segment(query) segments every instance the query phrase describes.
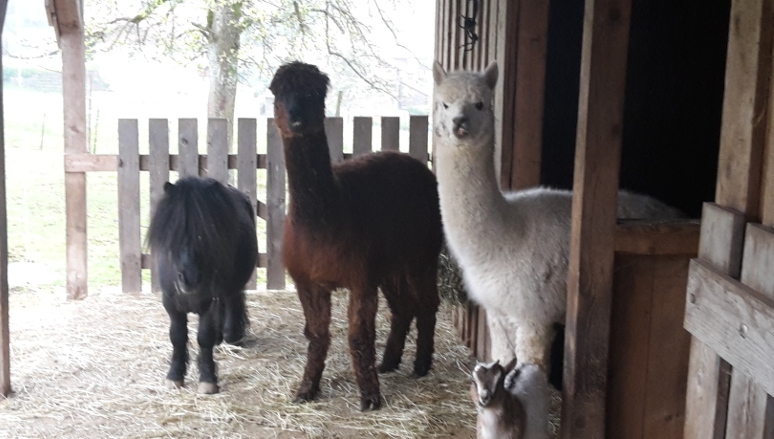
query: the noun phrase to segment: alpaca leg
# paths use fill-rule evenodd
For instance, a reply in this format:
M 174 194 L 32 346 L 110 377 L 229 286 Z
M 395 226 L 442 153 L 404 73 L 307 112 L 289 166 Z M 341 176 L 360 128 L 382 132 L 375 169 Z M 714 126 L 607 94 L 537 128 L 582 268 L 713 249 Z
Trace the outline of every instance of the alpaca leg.
M 173 347 L 173 351 L 170 363 L 170 367 L 166 379 L 166 385 L 170 388 L 177 388 L 183 386 L 189 358 L 187 346 L 188 341 L 187 324 L 187 314 L 184 312 L 177 312 L 171 304 L 171 300 L 164 296 L 163 302 L 168 314 L 170 318 L 169 337 Z
M 246 309 L 245 296 L 244 292 L 240 290 L 231 294 L 227 295 L 226 300 L 225 317 L 223 327 L 223 339 L 229 344 L 239 345 L 245 334 L 245 327 L 248 321 Z
M 216 368 L 213 356 L 213 349 L 219 336 L 219 332 L 216 327 L 215 320 L 217 310 L 213 306 L 211 309 L 201 314 L 200 315 L 197 338 L 199 346 L 198 366 L 200 375 L 198 389 L 198 393 L 207 394 L 212 394 L 220 392 L 217 382 Z
M 520 364 L 529 363 L 539 366 L 543 371 L 548 372 L 550 367 L 550 352 L 553 339 L 554 339 L 555 331 L 552 325 L 544 325 L 528 322 L 518 327 L 517 338 L 516 355 Z
M 400 364 L 405 344 L 405 339 L 410 327 L 411 322 L 414 316 L 414 312 L 411 305 L 407 300 L 409 296 L 408 285 L 405 279 L 402 277 L 393 281 L 386 282 L 382 285 L 382 289 L 391 311 L 391 328 L 387 341 L 381 365 L 379 367 L 379 372 L 384 373 L 396 370 Z
M 432 268 L 416 277 L 411 284 L 413 290 L 416 305 L 417 347 L 416 357 L 414 365 L 414 376 L 419 377 L 425 376 L 430 371 L 434 349 L 434 333 L 436 322 L 436 316 L 440 302 L 437 289 L 437 267 L 433 266 Z
M 491 343 L 490 357 L 492 361 L 498 360 L 503 364 L 507 364 L 515 355 L 518 357 L 516 349 L 517 326 L 505 316 L 487 309 L 486 320 L 489 331 Z
M 319 392 L 319 385 L 324 368 L 327 354 L 330 343 L 330 337 L 329 328 L 331 316 L 331 292 L 321 287 L 297 283 L 298 295 L 304 311 L 306 321 L 304 333 L 308 341 L 307 360 L 302 381 L 296 393 L 294 402 L 313 401 Z
M 361 403 L 360 407 L 362 411 L 379 409 L 381 405 L 381 398 L 378 377 L 375 367 L 375 318 L 378 306 L 377 287 L 367 286 L 350 290 L 350 299 L 348 309 L 349 335 L 349 346 L 356 378 L 361 394 Z

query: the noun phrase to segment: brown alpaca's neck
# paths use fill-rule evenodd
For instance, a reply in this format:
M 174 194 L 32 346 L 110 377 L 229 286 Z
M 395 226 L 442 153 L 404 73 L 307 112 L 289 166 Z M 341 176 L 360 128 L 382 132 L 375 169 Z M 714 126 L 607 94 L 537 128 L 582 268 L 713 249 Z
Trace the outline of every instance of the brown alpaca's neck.
M 322 129 L 317 133 L 300 136 L 293 136 L 283 137 L 284 150 L 287 170 L 290 201 L 290 213 L 294 221 L 306 224 L 325 224 L 329 222 L 338 202 L 338 192 L 333 174 L 327 140 L 325 133 Z

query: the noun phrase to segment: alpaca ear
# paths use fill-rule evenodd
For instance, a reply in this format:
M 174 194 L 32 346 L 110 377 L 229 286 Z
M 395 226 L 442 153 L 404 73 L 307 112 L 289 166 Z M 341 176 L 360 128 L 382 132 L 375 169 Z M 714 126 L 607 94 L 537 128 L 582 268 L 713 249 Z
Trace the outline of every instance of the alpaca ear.
M 434 80 L 436 85 L 440 85 L 443 80 L 445 79 L 446 75 L 446 73 L 441 64 L 437 61 L 435 61 L 433 65 L 433 74 Z
M 486 83 L 489 88 L 494 89 L 498 79 L 498 66 L 496 61 L 492 61 L 486 69 L 483 75 Z

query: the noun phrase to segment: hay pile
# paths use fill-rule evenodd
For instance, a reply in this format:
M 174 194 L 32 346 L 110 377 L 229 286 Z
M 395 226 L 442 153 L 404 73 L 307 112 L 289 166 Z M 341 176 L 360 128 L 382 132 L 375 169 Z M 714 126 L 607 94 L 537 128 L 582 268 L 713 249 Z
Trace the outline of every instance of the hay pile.
M 410 377 L 413 361 L 415 332 L 412 328 L 401 371 L 380 376 L 384 403 L 382 410 L 363 414 L 359 410 L 359 395 L 351 368 L 346 339 L 346 292 L 335 292 L 331 331 L 333 338 L 322 382 L 322 393 L 317 402 L 298 405 L 289 402 L 302 374 L 306 356 L 306 341 L 302 334 L 304 318 L 294 292 L 258 292 L 247 295 L 251 325 L 247 347 L 222 346 L 215 350 L 222 393 L 204 396 L 194 393 L 198 374 L 194 364 L 188 372 L 186 389 L 166 390 L 163 383 L 171 348 L 167 335 L 167 317 L 156 295 L 129 296 L 109 291 L 92 292 L 84 301 L 66 302 L 63 290 L 12 292 L 10 313 L 13 396 L 0 402 L 0 437 L 111 437 L 144 438 L 167 437 L 339 438 L 362 437 L 395 438 L 475 438 L 475 409 L 468 398 L 469 378 L 457 368 L 457 361 L 470 366 L 474 363 L 467 349 L 459 344 L 450 320 L 450 307 L 443 304 L 436 331 L 436 351 L 433 371 L 419 381 Z M 389 327 L 385 303 L 381 303 L 377 324 L 377 349 L 380 356 Z M 196 319 L 193 315 L 188 329 L 194 355 Z

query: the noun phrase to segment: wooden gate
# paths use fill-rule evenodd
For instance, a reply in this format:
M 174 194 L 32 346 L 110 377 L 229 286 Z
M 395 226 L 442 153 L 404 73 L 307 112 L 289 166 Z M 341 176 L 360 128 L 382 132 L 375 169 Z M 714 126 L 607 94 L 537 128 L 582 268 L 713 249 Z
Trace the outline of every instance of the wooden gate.
M 170 180 L 170 171 L 177 171 L 180 177 L 192 175 L 209 176 L 227 184 L 230 169 L 237 169 L 237 187 L 251 198 L 256 215 L 267 223 L 266 252 L 259 253 L 258 266 L 267 268 L 267 289 L 281 289 L 285 287 L 285 271 L 281 259 L 281 252 L 286 194 L 284 157 L 281 140 L 273 120 L 269 117 L 266 121 L 267 135 L 267 154 L 257 154 L 257 119 L 239 119 L 237 125 L 238 154 L 229 154 L 226 139 L 227 120 L 223 119 L 209 119 L 207 127 L 207 154 L 199 154 L 198 124 L 196 119 L 179 119 L 178 124 L 178 154 L 170 154 L 169 129 L 167 119 L 150 119 L 149 124 L 149 154 L 139 154 L 138 120 L 134 119 L 119 119 L 119 153 L 117 158 L 119 218 L 119 233 L 122 286 L 123 292 L 137 292 L 142 290 L 142 269 L 151 269 L 152 289 L 158 290 L 157 281 L 150 255 L 143 252 L 140 191 L 141 171 L 148 171 L 150 182 L 150 215 L 163 193 L 163 184 Z M 352 153 L 344 153 L 344 123 L 341 117 L 332 117 L 325 120 L 331 160 L 335 163 L 351 156 L 372 152 L 373 117 L 354 117 Z M 429 163 L 428 142 L 428 116 L 411 116 L 409 120 L 408 153 L 424 163 Z M 381 149 L 386 150 L 400 150 L 400 119 L 396 117 L 381 117 Z M 106 170 L 115 157 L 86 155 L 82 157 L 69 157 L 66 164 L 70 169 L 91 170 Z M 256 169 L 267 169 L 266 202 L 256 199 Z M 246 288 L 255 289 L 255 275 Z
M 741 438 L 747 439 L 774 438 L 774 346 L 774 228 L 774 136 L 774 117 L 772 95 L 772 48 L 774 41 L 774 0 L 735 0 L 732 5 L 730 25 L 719 169 L 715 202 L 704 205 L 699 257 L 691 262 L 686 298 L 685 327 L 692 335 L 684 438 L 697 439 Z

